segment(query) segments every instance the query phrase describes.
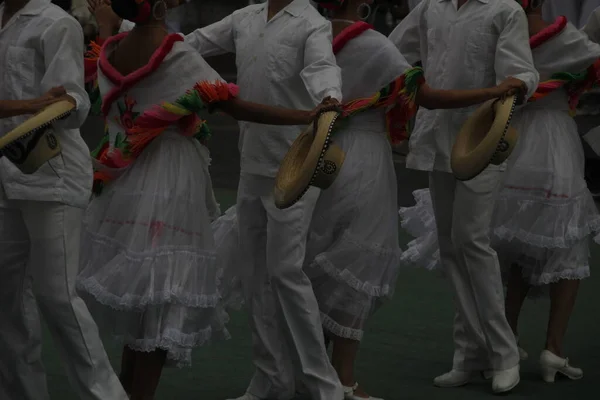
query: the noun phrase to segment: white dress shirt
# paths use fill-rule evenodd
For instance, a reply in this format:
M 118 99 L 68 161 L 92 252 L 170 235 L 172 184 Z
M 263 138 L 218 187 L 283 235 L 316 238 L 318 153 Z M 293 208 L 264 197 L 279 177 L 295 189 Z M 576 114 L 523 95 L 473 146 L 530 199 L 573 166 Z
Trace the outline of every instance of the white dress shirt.
M 421 60 L 424 68 L 426 80 L 431 87 L 438 89 L 472 89 L 492 87 L 511 76 L 526 82 L 529 97 L 535 90 L 539 82 L 539 75 L 535 69 L 529 42 L 528 23 L 522 7 L 515 0 L 470 0 L 458 10 L 456 0 L 422 0 L 420 4 L 409 14 L 391 34 L 390 38 L 398 47 L 409 63 L 414 65 Z M 450 154 L 457 134 L 463 124 L 476 107 L 454 110 L 429 110 L 422 108 L 418 112 L 416 125 L 409 143 L 411 149 L 406 163 L 409 168 L 428 171 L 437 170 L 450 172 Z
M 31 99 L 42 95 L 53 87 L 64 86 L 67 92 L 77 102 L 77 110 L 68 118 L 53 125 L 62 148 L 62 154 L 45 164 L 35 173 L 30 175 L 24 174 L 6 158 L 0 159 L 0 179 L 8 199 L 25 200 L 54 201 L 85 208 L 89 199 L 92 182 L 92 170 L 89 150 L 80 135 L 79 128 L 86 119 L 90 106 L 89 98 L 84 88 L 84 68 L 83 64 L 84 40 L 81 26 L 75 19 L 48 0 L 31 0 L 0 29 L 0 99 L 7 100 Z M 0 120 L 0 135 L 4 135 L 28 118 L 26 115 Z M 0 19 L 4 12 L 4 4 L 0 4 Z
M 332 48 L 331 24 L 306 0 L 295 0 L 267 22 L 267 4 L 252 5 L 236 11 L 219 22 L 197 30 L 186 37 L 186 42 L 196 49 L 205 57 L 235 52 L 238 75 L 237 83 L 240 88 L 240 98 L 246 100 L 264 104 L 306 110 L 312 109 L 327 95 L 342 101 L 341 86 L 341 73 L 336 63 Z M 241 169 L 245 173 L 274 177 L 282 160 L 292 143 L 304 127 L 298 126 L 273 126 L 240 122 Z

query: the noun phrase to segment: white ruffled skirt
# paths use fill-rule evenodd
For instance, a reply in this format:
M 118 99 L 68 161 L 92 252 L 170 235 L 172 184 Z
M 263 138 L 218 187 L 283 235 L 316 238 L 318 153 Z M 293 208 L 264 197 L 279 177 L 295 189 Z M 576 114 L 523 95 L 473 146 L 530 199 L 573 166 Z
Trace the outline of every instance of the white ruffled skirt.
M 398 242 L 397 182 L 390 144 L 383 129 L 379 131 L 356 128 L 350 119 L 349 127 L 336 133 L 333 140 L 346 152 L 345 161 L 339 174 L 331 187 L 323 191 L 316 205 L 309 233 L 305 263 L 305 271 L 312 283 L 318 302 L 325 330 L 336 336 L 356 340 L 362 339 L 366 322 L 383 301 L 392 297 L 397 279 L 401 254 Z
M 210 161 L 208 150 L 194 139 L 166 131 L 151 143 L 131 166 L 105 187 L 101 195 L 93 199 L 86 212 L 81 255 L 81 269 L 77 284 L 101 330 L 119 337 L 131 349 L 147 352 L 162 349 L 167 351 L 169 362 L 179 366 L 190 365 L 192 349 L 215 338 L 228 338 L 225 326 L 228 317 L 222 303 L 222 270 L 216 261 L 215 244 L 211 228 L 211 220 L 219 214 L 219 207 L 215 200 L 208 168 Z
M 575 123 L 565 111 L 529 108 L 524 112 L 516 113 L 513 124 L 521 134 L 516 148 L 509 160 L 503 187 L 497 199 L 491 231 L 491 239 L 505 273 L 513 264 L 521 267 L 525 279 L 533 286 L 542 286 L 565 279 L 583 279 L 589 277 L 589 239 L 600 230 L 600 215 L 584 180 L 584 156 L 581 142 Z M 416 206 L 400 209 L 402 225 L 416 239 L 410 243 L 403 256 L 405 261 L 432 269 L 440 263 L 434 214 L 429 191 L 425 189 L 414 192 Z

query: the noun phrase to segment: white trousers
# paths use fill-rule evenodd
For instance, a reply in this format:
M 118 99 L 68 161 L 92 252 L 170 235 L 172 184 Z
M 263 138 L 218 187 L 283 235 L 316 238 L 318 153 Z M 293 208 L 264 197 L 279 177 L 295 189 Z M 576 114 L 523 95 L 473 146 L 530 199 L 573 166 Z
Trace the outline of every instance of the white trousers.
M 57 203 L 29 201 L 11 201 L 5 199 L 0 188 L 0 322 L 0 400 L 45 400 L 49 398 L 41 355 L 42 332 L 38 308 L 43 316 L 66 367 L 67 375 L 78 398 L 84 400 L 125 400 L 127 397 L 109 362 L 95 324 L 82 300 L 75 292 L 75 281 L 79 268 L 79 248 L 83 210 Z
M 286 210 L 280 210 L 275 207 L 272 193 L 274 185 L 274 179 L 253 175 L 242 175 L 238 189 L 237 208 L 240 249 L 246 267 L 243 279 L 253 337 L 253 356 L 255 367 L 255 374 L 247 391 L 262 399 L 288 400 L 295 397 L 295 365 L 299 365 L 304 382 L 314 400 L 342 400 L 344 396 L 338 377 L 327 356 L 318 305 L 310 282 L 303 270 L 307 234 L 313 210 L 318 197 L 318 190 L 309 190 L 302 200 Z
M 442 266 L 454 289 L 457 309 L 454 326 L 454 338 L 455 348 L 453 368 L 462 371 L 473 371 L 489 369 L 500 371 L 514 367 L 520 362 L 515 338 L 505 316 L 503 284 L 497 255 L 490 245 L 489 232 L 496 197 L 501 187 L 503 172 L 498 168 L 490 168 L 474 179 L 466 182 L 457 181 L 452 174 L 436 171 L 430 173 L 430 189 L 435 213 Z

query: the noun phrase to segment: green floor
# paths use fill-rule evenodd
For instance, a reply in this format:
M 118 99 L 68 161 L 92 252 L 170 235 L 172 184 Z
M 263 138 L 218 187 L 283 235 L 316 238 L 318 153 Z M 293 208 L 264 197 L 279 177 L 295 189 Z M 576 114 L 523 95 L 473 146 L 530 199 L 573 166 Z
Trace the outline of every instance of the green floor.
M 473 400 L 491 396 L 489 383 L 481 382 L 459 389 L 436 389 L 430 382 L 435 375 L 446 371 L 450 366 L 452 354 L 451 328 L 453 315 L 453 306 L 448 288 L 444 280 L 435 274 L 417 270 L 407 270 L 402 272 L 398 282 L 395 298 L 374 317 L 365 336 L 357 367 L 357 376 L 362 385 L 375 395 L 390 400 L 414 399 Z M 600 298 L 600 281 L 594 278 L 586 281 L 582 288 L 570 327 L 566 349 L 573 363 L 584 368 L 585 378 L 578 382 L 559 381 L 553 385 L 544 384 L 538 377 L 536 360 L 543 343 L 548 305 L 546 300 L 527 304 L 523 315 L 521 333 L 522 346 L 532 354 L 532 360 L 522 363 L 522 383 L 510 398 L 578 400 L 599 398 L 596 379 L 600 380 L 600 346 L 596 339 L 600 337 Z M 162 379 L 157 400 L 220 400 L 242 394 L 248 383 L 252 372 L 249 334 L 244 313 L 233 314 L 230 329 L 234 339 L 196 350 L 193 368 L 166 371 Z M 55 349 L 48 335 L 45 344 L 45 359 L 52 399 L 75 400 Z M 108 339 L 104 344 L 114 364 L 118 369 L 120 347 Z M 234 193 L 221 191 L 217 194 L 224 210 L 234 201 Z M 600 249 L 595 246 L 592 251 L 593 260 L 600 260 Z M 409 239 L 403 235 L 402 244 Z

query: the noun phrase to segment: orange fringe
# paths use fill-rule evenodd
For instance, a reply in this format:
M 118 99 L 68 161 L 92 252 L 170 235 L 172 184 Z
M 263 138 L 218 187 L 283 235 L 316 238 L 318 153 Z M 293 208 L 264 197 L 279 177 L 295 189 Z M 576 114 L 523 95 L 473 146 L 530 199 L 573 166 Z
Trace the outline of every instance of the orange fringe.
M 231 96 L 230 90 L 228 85 L 224 82 L 220 81 L 213 83 L 203 81 L 197 83 L 193 88 L 198 91 L 202 99 L 205 103 L 210 104 L 217 102 L 228 100 Z

